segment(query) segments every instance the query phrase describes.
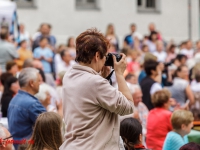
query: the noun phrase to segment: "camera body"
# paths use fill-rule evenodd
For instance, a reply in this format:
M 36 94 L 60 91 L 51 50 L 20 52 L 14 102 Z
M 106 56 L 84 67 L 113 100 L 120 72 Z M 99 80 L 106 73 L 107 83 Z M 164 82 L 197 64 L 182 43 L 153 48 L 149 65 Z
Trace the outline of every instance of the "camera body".
M 112 55 L 113 55 L 117 58 L 116 59 L 118 63 L 121 59 L 123 57 L 119 54 L 112 53 L 108 53 L 107 57 L 106 58 L 105 66 L 110 66 L 114 67 L 114 64 Z

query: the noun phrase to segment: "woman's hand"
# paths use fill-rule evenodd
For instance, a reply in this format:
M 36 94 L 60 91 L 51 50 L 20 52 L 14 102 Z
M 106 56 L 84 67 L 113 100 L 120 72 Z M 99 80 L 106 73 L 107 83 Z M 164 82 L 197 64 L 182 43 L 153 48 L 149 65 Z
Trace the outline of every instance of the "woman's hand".
M 108 66 L 104 66 L 101 71 L 101 76 L 104 78 L 106 78 L 110 73 L 111 68 Z
M 118 63 L 115 56 L 113 54 L 112 58 L 113 56 L 114 67 L 115 73 L 118 74 L 123 75 L 127 65 L 126 56 L 126 55 L 122 53 L 120 55 L 123 57 L 121 59 Z

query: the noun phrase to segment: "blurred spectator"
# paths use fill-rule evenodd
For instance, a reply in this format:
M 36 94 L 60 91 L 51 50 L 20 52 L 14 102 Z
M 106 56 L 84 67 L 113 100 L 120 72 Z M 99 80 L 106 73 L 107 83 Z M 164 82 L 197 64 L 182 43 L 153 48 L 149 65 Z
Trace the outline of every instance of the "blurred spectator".
M 17 51 L 19 55 L 19 59 L 16 60 L 16 62 L 19 68 L 19 70 L 21 70 L 25 60 L 28 59 L 34 58 L 33 57 L 32 51 L 28 50 L 27 48 L 27 44 L 26 40 L 22 40 L 19 45 L 20 45 L 20 47 L 18 51 Z
M 32 133 L 32 127 L 35 123 L 35 121 L 37 117 L 40 113 L 47 111 L 46 110 L 38 100 L 34 96 L 39 90 L 39 86 L 40 82 L 38 70 L 33 68 L 26 68 L 21 71 L 21 72 L 18 79 L 20 84 L 21 90 L 19 90 L 17 94 L 11 101 L 9 105 L 8 112 L 8 121 L 9 129 L 15 141 L 16 140 L 29 139 Z M 19 144 L 14 144 L 14 145 L 17 150 L 18 145 Z
M 13 143 L 12 142 L 8 143 L 5 141 L 9 140 L 13 140 L 12 136 L 8 130 L 0 123 L 0 135 L 1 143 L 0 144 L 1 150 L 13 150 Z
M 40 29 L 40 33 L 42 33 L 38 35 L 33 43 L 32 51 L 33 50 L 34 52 L 36 48 L 40 46 L 40 42 L 43 37 L 47 38 L 50 49 L 54 50 L 55 49 L 56 39 L 53 35 L 50 34 L 51 30 L 51 25 L 49 24 L 43 23 L 42 25 L 41 23 Z
M 178 54 L 176 58 L 179 62 L 181 66 L 182 65 L 186 65 L 187 60 L 187 56 L 182 54 Z
M 58 72 L 57 69 L 59 66 L 59 65 L 64 63 L 62 59 L 61 60 L 61 55 L 60 54 L 62 51 L 67 49 L 67 48 L 64 44 L 60 44 L 57 49 L 56 53 L 54 57 L 55 66 L 56 72 Z
M 43 66 L 44 72 L 50 74 L 52 73 L 51 64 L 51 63 L 53 59 L 53 52 L 47 47 L 48 41 L 49 40 L 45 37 L 44 37 L 40 39 L 40 47 L 36 48 L 34 51 L 34 58 L 41 61 Z
M 189 142 L 191 143 L 186 144 L 179 149 L 180 150 L 200 150 L 200 145 L 193 142 Z
M 137 84 L 137 79 L 135 75 L 129 73 L 125 78 L 126 82 L 128 82 L 130 84 Z
M 47 112 L 39 115 L 36 121 L 31 139 L 33 142 L 31 145 L 30 143 L 27 149 L 30 150 L 38 150 L 42 148 L 44 150 L 58 150 L 62 143 L 63 142 L 62 139 L 61 133 L 62 121 L 61 117 L 57 114 L 53 112 Z
M 179 66 L 176 71 L 176 73 L 175 77 L 173 81 L 173 85 L 170 87 L 168 87 L 168 88 L 172 95 L 172 99 L 173 97 L 176 101 L 178 103 L 182 106 L 180 107 L 188 107 L 184 105 L 186 104 L 189 105 L 186 102 L 187 99 L 190 100 L 190 104 L 193 104 L 194 102 L 194 97 L 192 92 L 188 81 L 189 71 L 187 67 L 188 66 Z
M 185 41 L 181 43 L 180 46 L 180 52 L 184 49 L 186 49 L 186 45 L 187 41 Z
M 137 28 L 136 24 L 132 24 L 131 26 L 132 36 L 133 39 L 137 38 L 140 42 L 141 41 L 143 37 L 142 34 L 137 31 L 136 32 Z
M 146 105 L 149 110 L 153 109 L 154 107 L 151 101 L 151 95 L 152 95 L 157 91 L 161 90 L 162 88 L 160 84 L 161 83 L 156 82 L 157 75 L 158 77 L 160 73 L 159 63 L 157 61 L 151 60 L 149 60 L 145 62 L 144 67 L 145 71 L 147 76 L 142 80 L 140 84 L 142 91 L 143 95 L 142 100 L 145 105 Z
M 4 87 L 4 85 L 8 77 L 13 76 L 11 73 L 7 72 L 3 73 L 2 72 L 0 79 L 1 77 L 1 83 Z
M 45 82 L 49 85 L 55 88 L 56 85 L 53 77 L 52 74 L 46 73 L 44 74 L 45 78 Z M 41 62 L 42 61 L 36 60 L 34 60 L 33 63 L 33 67 L 43 71 L 44 69 L 43 70 L 43 66 Z
M 130 27 L 130 32 L 131 30 L 130 34 L 125 37 L 124 42 L 124 47 L 130 46 L 128 47 L 133 48 L 134 44 L 134 40 L 132 35 L 135 31 L 136 29 L 136 25 L 135 24 L 131 24 Z
M 76 50 L 75 41 L 74 37 L 70 37 L 68 40 L 67 45 L 68 51 L 69 49 L 70 54 L 74 60 L 76 57 Z
M 176 55 L 175 50 L 176 46 L 172 44 L 169 48 L 167 54 L 166 62 L 168 63 L 172 61 L 172 60 L 176 58 Z
M 158 37 L 157 32 L 153 31 L 153 33 L 152 31 L 149 37 L 149 42 L 148 40 L 147 44 L 149 48 L 150 53 L 151 52 L 155 52 L 156 50 L 156 43 L 158 39 Z
M 134 109 L 135 110 L 134 113 L 134 118 L 135 118 L 139 117 L 137 118 L 139 119 L 141 123 L 143 128 L 142 133 L 143 133 L 143 137 L 147 136 L 146 135 L 146 128 L 147 118 L 149 111 L 145 104 L 142 101 L 142 97 L 143 95 L 141 90 L 139 86 L 137 85 L 130 85 L 129 88 L 133 97 L 134 105 L 135 106 Z M 138 116 L 136 116 L 137 114 Z
M 139 84 L 146 76 L 145 69 L 144 71 L 144 66 L 145 62 L 149 60 L 153 60 L 157 61 L 157 57 L 154 55 L 148 52 L 147 52 L 144 57 L 144 59 L 141 63 L 141 67 L 142 71 L 141 71 L 139 76 L 138 79 Z
M 69 71 L 75 63 L 74 59 L 73 61 L 72 58 L 72 57 L 69 50 L 63 50 L 62 52 L 61 50 L 60 56 L 61 54 L 61 58 L 63 62 L 64 63 L 62 63 L 57 66 L 59 68 L 55 69 L 57 70 L 57 75 L 62 71 Z
M 9 43 L 8 40 L 8 30 L 6 29 L 1 29 L 0 34 L 0 39 L 1 37 L 0 44 L 0 66 L 2 70 L 2 72 L 5 72 L 6 70 L 5 66 L 7 62 L 12 60 L 18 58 L 18 55 L 16 50 L 13 44 Z
M 127 69 L 127 71 L 130 73 L 135 75 L 138 76 L 140 69 L 140 65 L 137 61 L 138 52 L 134 50 L 135 51 L 130 51 L 130 55 L 132 60 L 129 64 L 128 62 Z
M 128 47 L 133 48 L 134 46 L 134 38 L 136 37 L 140 40 L 142 40 L 143 37 L 142 36 L 139 32 L 136 31 L 136 27 L 137 29 L 136 24 L 135 25 L 134 23 L 130 25 L 130 32 L 131 30 L 130 34 L 125 37 L 124 42 L 124 47 L 130 46 Z
M 7 78 L 4 85 L 4 90 L 1 100 L 1 105 L 2 117 L 7 117 L 7 112 L 9 104 L 11 100 L 15 95 L 16 93 L 17 95 L 18 91 L 20 88 L 18 81 L 18 79 L 12 76 L 11 76 Z
M 157 32 L 158 34 L 157 35 L 158 40 L 162 40 L 162 37 L 160 33 L 158 33 L 158 31 L 156 29 L 156 27 L 154 23 L 150 23 L 149 26 L 149 28 L 150 36 L 152 32 Z
M 196 43 L 196 47 L 195 54 L 199 53 L 200 51 L 200 41 L 199 39 Z
M 145 148 L 143 144 L 142 146 L 142 126 L 138 120 L 134 118 L 127 118 L 123 120 L 120 125 L 120 135 L 122 138 L 124 142 L 125 149 L 128 150 L 149 150 Z
M 142 49 L 141 54 L 141 58 L 140 62 L 144 62 L 144 58 L 145 56 L 149 51 L 149 49 L 147 45 L 143 45 L 141 51 Z
M 107 27 L 107 28 L 106 32 L 105 37 L 111 42 L 109 43 L 115 46 L 115 51 L 118 52 L 119 50 L 119 44 L 118 39 L 115 33 L 115 30 L 113 24 L 109 24 Z
M 157 41 L 156 44 L 156 51 L 152 53 L 158 58 L 156 59 L 160 62 L 165 62 L 167 55 L 165 51 L 164 52 L 163 42 L 161 41 Z
M 161 90 L 154 93 L 152 97 L 152 102 L 155 107 L 155 108 L 150 111 L 148 116 L 147 123 L 147 128 L 146 143 L 148 148 L 158 150 L 162 150 L 162 149 L 167 133 L 172 130 L 172 126 L 170 120 L 171 116 L 171 112 L 169 111 L 170 105 L 171 107 L 170 95 L 169 91 L 165 90 Z
M 18 72 L 18 67 L 16 62 L 12 61 L 8 61 L 6 64 L 6 71 L 10 73 L 14 76 L 16 76 Z
M 171 118 L 171 122 L 173 127 L 173 131 L 172 131 L 168 133 L 164 143 L 163 150 L 179 150 L 180 147 L 189 142 L 188 139 L 187 134 L 189 134 L 193 125 L 193 121 L 194 119 L 192 113 L 190 111 L 182 110 L 178 110 L 174 111 Z
M 25 30 L 25 25 L 21 23 L 19 26 L 19 36 L 17 38 L 17 42 L 20 43 L 23 41 L 26 41 L 26 47 L 24 47 L 24 49 L 28 49 L 31 50 L 31 46 L 32 42 L 31 44 L 31 38 L 29 32 Z
M 200 107 L 200 70 L 198 73 L 197 71 L 195 75 L 195 79 L 191 84 L 191 89 L 193 93 L 194 97 L 194 101 L 195 101 L 194 105 L 191 106 L 191 110 L 194 116 L 194 120 L 196 121 L 200 121 L 200 111 L 199 113 Z
M 181 54 L 182 54 L 186 55 L 188 59 L 192 58 L 194 54 L 194 51 L 192 43 L 189 39 L 186 43 L 186 48 L 181 50 L 180 53 Z

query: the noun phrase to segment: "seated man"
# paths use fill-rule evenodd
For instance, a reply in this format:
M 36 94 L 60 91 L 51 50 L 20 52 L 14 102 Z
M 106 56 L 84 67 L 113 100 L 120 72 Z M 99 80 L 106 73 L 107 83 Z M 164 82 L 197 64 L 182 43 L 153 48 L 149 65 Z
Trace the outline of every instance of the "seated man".
M 39 72 L 37 69 L 31 68 L 25 68 L 20 72 L 19 77 L 19 82 L 21 89 L 17 94 L 11 101 L 9 105 L 8 112 L 8 119 L 9 129 L 15 141 L 16 140 L 29 139 L 32 133 L 34 124 L 37 117 L 41 113 L 46 111 L 46 110 L 38 100 L 38 99 L 33 96 L 37 93 L 38 93 L 40 83 Z M 17 150 L 18 145 L 14 144 L 14 145 Z

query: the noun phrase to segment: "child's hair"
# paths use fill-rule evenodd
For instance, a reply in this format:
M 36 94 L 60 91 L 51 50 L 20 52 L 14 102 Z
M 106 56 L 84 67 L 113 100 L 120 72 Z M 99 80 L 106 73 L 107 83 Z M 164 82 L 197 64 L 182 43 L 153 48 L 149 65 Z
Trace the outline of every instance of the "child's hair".
M 160 90 L 156 92 L 152 95 L 152 102 L 155 107 L 162 107 L 164 104 L 168 102 L 171 96 L 170 92 L 166 89 L 162 89 L 164 90 Z
M 125 144 L 125 147 L 129 150 L 134 150 L 134 145 L 139 143 L 139 139 L 141 134 L 142 134 L 142 126 L 138 120 L 134 118 L 127 118 L 123 120 L 120 125 L 120 135 L 122 138 Z
M 200 145 L 193 142 L 189 142 L 191 143 L 186 144 L 179 149 L 181 150 L 200 150 Z
M 47 112 L 40 114 L 37 119 L 35 124 L 33 134 L 31 139 L 33 142 L 31 145 L 30 143 L 27 149 L 30 150 L 42 150 L 45 148 L 51 150 L 58 150 L 62 143 L 61 128 L 62 124 L 62 120 L 60 116 L 57 113 L 53 112 Z
M 190 111 L 184 110 L 178 110 L 174 111 L 171 117 L 171 121 L 173 128 L 179 130 L 177 129 L 181 129 L 182 124 L 186 125 L 186 126 L 190 124 L 192 121 L 193 123 L 194 118 L 192 113 Z

